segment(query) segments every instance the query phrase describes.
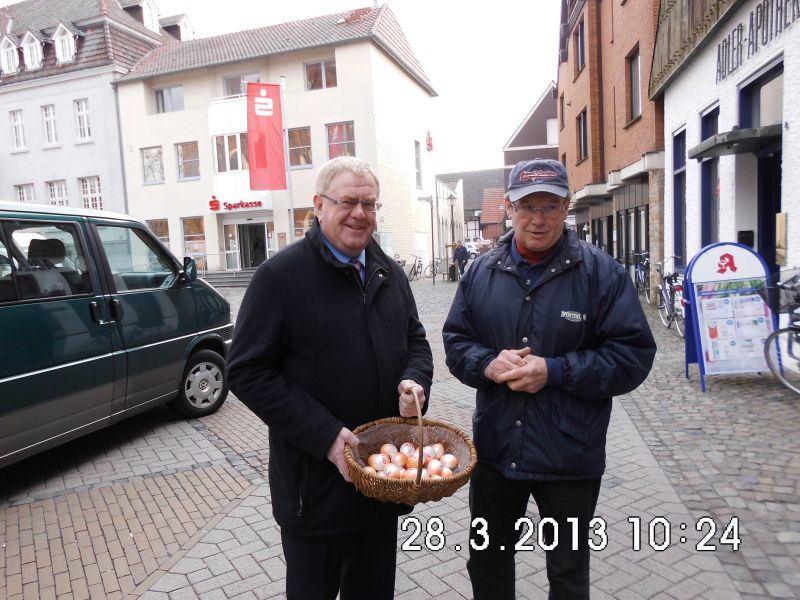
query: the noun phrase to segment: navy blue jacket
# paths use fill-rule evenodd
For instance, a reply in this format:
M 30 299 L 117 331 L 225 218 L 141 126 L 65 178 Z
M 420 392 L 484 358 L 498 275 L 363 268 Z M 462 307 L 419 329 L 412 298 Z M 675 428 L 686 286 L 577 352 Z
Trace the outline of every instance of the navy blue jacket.
M 443 329 L 447 365 L 454 377 L 477 390 L 472 432 L 480 460 L 513 479 L 584 479 L 602 476 L 605 468 L 605 446 L 613 396 L 630 392 L 646 379 L 655 357 L 656 345 L 628 273 L 610 255 L 578 239 L 574 231 L 566 230 L 555 254 L 540 277 L 534 283 L 521 274 L 510 255 L 513 232 L 503 238 L 497 248 L 479 258 L 462 279 Z M 563 360 L 562 384 L 548 385 L 535 394 L 513 391 L 484 377 L 484 367 L 504 349 L 518 349 L 529 345 L 535 355 Z
M 433 368 L 431 352 L 406 275 L 395 261 L 389 259 L 373 240 L 366 249 L 366 274 L 364 287 L 354 267 L 339 262 L 322 242 L 317 221 L 304 239 L 285 249 L 259 267 L 250 283 L 239 312 L 227 367 L 229 386 L 236 396 L 269 426 L 269 479 L 273 512 L 278 524 L 303 535 L 332 535 L 352 531 L 410 511 L 408 506 L 370 500 L 345 481 L 325 455 L 343 426 L 352 430 L 362 423 L 399 414 L 397 386 L 402 379 L 414 379 L 429 397 Z

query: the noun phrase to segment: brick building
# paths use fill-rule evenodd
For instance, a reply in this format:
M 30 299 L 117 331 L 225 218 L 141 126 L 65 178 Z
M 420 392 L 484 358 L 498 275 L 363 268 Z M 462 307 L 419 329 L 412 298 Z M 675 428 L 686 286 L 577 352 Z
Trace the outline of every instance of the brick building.
M 654 261 L 661 257 L 663 178 L 663 105 L 661 99 L 648 100 L 647 91 L 658 16 L 659 1 L 655 0 L 632 2 L 601 2 L 597 0 L 565 0 L 562 4 L 557 97 L 559 137 L 559 156 L 569 172 L 576 228 L 583 238 L 604 249 L 632 269 L 631 252 L 652 251 Z

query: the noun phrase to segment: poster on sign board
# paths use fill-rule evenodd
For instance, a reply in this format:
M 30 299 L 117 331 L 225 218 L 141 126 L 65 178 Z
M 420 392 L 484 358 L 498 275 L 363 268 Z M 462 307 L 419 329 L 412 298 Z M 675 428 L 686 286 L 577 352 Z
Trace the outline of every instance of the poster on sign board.
M 687 268 L 685 289 L 688 293 L 692 326 L 687 332 L 693 339 L 687 339 L 687 364 L 697 362 L 700 367 L 702 389 L 705 390 L 705 375 L 768 371 L 763 351 L 765 340 L 774 329 L 774 320 L 769 308 L 756 291 L 766 283 L 768 271 L 762 258 L 749 247 L 734 243 L 717 243 L 702 249 L 692 260 Z M 697 356 L 689 356 L 691 348 Z

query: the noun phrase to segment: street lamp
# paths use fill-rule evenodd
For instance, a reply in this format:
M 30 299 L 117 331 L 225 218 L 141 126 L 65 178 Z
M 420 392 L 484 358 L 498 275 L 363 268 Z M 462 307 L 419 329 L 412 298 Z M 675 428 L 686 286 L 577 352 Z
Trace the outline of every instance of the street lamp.
M 451 211 L 451 244 L 455 244 L 454 209 L 457 198 L 451 193 L 447 198 Z
M 426 202 L 430 204 L 431 216 L 431 249 L 432 253 L 431 258 L 431 263 L 434 267 L 435 270 L 435 257 L 434 224 L 434 207 L 433 200 L 432 196 L 427 196 L 425 197 L 419 197 L 418 200 Z M 435 285 L 436 279 L 435 273 L 432 278 L 433 285 Z

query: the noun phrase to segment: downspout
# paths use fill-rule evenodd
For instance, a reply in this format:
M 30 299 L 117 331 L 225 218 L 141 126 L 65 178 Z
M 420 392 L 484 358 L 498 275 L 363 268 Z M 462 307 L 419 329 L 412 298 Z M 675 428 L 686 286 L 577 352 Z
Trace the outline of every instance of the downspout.
M 121 115 L 120 108 L 118 86 L 116 80 L 111 83 L 114 92 L 116 117 L 118 133 L 119 154 L 120 158 L 121 173 L 123 189 L 123 200 L 124 212 L 130 215 L 129 211 L 127 191 L 127 183 L 125 163 L 124 146 L 122 135 Z
M 604 94 L 602 70 L 602 48 L 601 17 L 600 4 L 602 0 L 597 0 L 588 4 L 589 11 L 594 11 L 594 15 L 590 13 L 595 29 L 597 37 L 596 51 L 592 53 L 595 64 L 592 72 L 596 73 L 597 78 L 598 102 L 595 110 L 597 123 L 598 141 L 595 149 L 598 154 L 599 162 L 599 171 L 596 177 L 592 177 L 594 183 L 605 183 L 605 149 L 603 101 Z M 592 86 L 590 82 L 590 91 Z

